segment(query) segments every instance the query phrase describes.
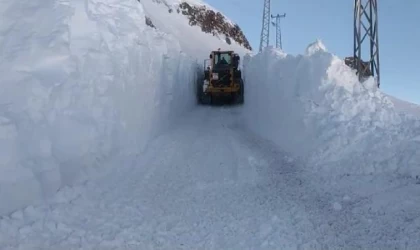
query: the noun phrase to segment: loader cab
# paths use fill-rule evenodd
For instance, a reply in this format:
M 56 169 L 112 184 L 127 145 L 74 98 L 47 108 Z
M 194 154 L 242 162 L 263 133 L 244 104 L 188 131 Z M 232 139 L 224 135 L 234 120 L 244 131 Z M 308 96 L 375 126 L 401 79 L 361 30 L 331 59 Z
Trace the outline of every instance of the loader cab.
M 222 51 L 218 50 L 220 51 L 213 51 L 210 55 L 209 57 L 211 62 L 212 68 L 227 68 L 232 67 L 237 68 L 237 67 L 239 63 L 239 56 L 231 51 Z
M 214 63 L 215 67 L 229 67 L 231 64 L 232 58 L 230 53 L 228 52 L 221 52 L 219 53 L 215 53 L 214 56 Z

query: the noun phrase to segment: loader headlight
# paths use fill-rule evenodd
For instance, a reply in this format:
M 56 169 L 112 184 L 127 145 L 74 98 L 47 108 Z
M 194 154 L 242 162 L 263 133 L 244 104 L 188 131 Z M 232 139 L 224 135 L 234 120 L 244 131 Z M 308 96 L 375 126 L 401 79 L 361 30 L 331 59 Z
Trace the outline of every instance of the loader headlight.
M 212 76 L 213 79 L 218 80 L 219 76 L 218 77 L 218 73 L 213 73 Z

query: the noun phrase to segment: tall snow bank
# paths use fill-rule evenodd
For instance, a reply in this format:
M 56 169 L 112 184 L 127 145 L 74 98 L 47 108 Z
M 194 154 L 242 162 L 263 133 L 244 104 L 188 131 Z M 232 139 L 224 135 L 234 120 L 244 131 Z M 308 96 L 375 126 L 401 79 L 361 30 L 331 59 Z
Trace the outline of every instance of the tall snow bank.
M 100 161 L 111 155 L 138 152 L 148 140 L 181 113 L 192 107 L 194 100 L 193 80 L 195 67 L 193 61 L 180 52 L 181 48 L 176 40 L 145 25 L 145 18 L 141 4 L 133 0 L 21 0 L 17 1 L 3 1 L 0 5 L 0 53 L 1 57 L 0 68 L 0 215 L 42 201 L 64 185 L 71 184 L 88 176 L 88 172 L 99 172 Z
M 246 87 L 245 92 L 244 119 L 248 127 L 256 133 L 275 142 L 291 153 L 306 160 L 308 165 L 313 167 L 315 171 L 323 170 L 336 174 L 361 174 L 397 172 L 401 174 L 414 176 L 420 174 L 420 121 L 414 117 L 396 112 L 393 103 L 380 90 L 376 89 L 373 79 L 361 84 L 352 69 L 346 66 L 342 60 L 327 51 L 320 40 L 307 47 L 306 54 L 295 56 L 270 48 L 254 56 L 245 56 L 244 61 L 245 83 Z

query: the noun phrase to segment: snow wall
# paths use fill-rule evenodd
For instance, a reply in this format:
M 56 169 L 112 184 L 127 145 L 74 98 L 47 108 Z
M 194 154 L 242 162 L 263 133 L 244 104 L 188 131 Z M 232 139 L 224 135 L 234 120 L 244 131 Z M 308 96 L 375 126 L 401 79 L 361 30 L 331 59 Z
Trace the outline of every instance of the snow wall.
M 294 56 L 272 48 L 267 49 L 261 53 L 253 56 L 245 56 L 244 61 L 245 81 L 246 85 L 245 92 L 244 118 L 246 126 L 255 133 L 276 143 L 293 155 L 303 160 L 314 171 L 336 175 L 351 174 L 396 173 L 409 176 L 416 176 L 420 174 L 420 119 L 403 113 L 396 112 L 394 105 L 387 96 L 378 89 L 372 78 L 361 84 L 353 70 L 346 66 L 343 60 L 328 52 L 320 40 L 308 46 L 305 54 Z
M 195 62 L 180 52 L 180 45 L 176 40 L 145 25 L 145 19 L 141 3 L 133 0 L 20 0 L 16 1 L 2 1 L 0 5 L 0 52 L 1 56 L 0 67 L 0 216 L 28 205 L 43 201 L 64 185 L 70 184 L 89 178 L 90 172 L 101 172 L 106 158 L 113 155 L 139 152 L 150 139 L 179 115 L 195 105 L 194 92 Z

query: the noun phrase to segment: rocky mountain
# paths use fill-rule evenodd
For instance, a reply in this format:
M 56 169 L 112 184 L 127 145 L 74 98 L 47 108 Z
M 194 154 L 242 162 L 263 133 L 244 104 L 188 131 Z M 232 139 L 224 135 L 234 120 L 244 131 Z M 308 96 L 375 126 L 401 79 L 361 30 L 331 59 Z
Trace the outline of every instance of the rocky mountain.
M 195 25 L 200 26 L 203 32 L 210 33 L 214 35 L 221 34 L 225 34 L 227 43 L 230 44 L 230 38 L 234 40 L 247 49 L 253 50 L 244 34 L 238 25 L 228 22 L 222 14 L 211 9 L 209 9 L 205 6 L 197 6 L 191 5 L 186 2 L 182 2 L 177 10 L 179 13 L 179 8 L 181 13 L 189 18 L 190 25 Z
M 233 23 L 220 12 L 198 0 L 137 0 L 140 2 L 151 1 L 157 4 L 165 5 L 169 13 L 173 15 L 182 15 L 186 17 L 190 26 L 195 26 L 200 27 L 202 32 L 210 34 L 224 40 L 227 44 L 231 44 L 233 39 L 238 44 L 249 50 L 253 50 L 248 40 L 238 24 Z M 153 20 L 147 18 L 146 22 L 149 26 L 154 27 Z

